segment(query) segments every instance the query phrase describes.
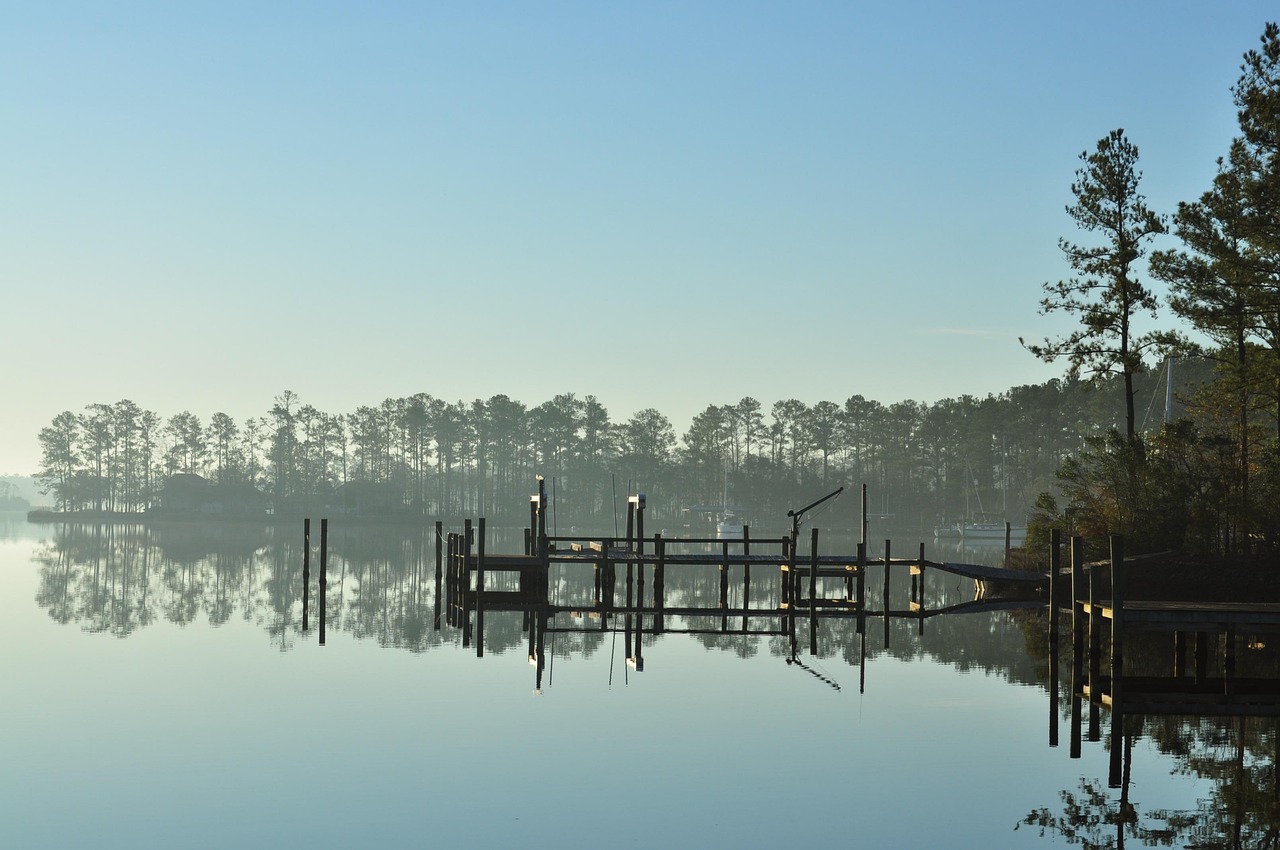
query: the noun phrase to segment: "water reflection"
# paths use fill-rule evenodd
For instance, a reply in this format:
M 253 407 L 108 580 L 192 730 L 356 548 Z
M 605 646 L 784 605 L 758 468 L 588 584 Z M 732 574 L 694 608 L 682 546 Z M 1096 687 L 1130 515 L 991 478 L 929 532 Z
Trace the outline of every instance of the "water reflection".
M 529 652 L 531 625 L 541 623 L 557 654 L 590 657 L 617 643 L 634 670 L 656 656 L 665 635 L 685 635 L 707 649 L 749 658 L 765 651 L 783 660 L 807 653 L 857 666 L 883 652 L 903 660 L 929 655 L 964 670 L 975 668 L 1001 673 L 1018 683 L 1038 680 L 1033 663 L 1020 651 L 1015 622 L 1003 621 L 994 629 L 982 618 L 934 616 L 939 610 L 974 603 L 973 581 L 941 576 L 930 578 L 927 617 L 913 616 L 907 606 L 912 579 L 903 569 L 892 575 L 890 617 L 884 618 L 883 584 L 876 575 L 865 585 L 867 616 L 882 625 L 869 640 L 857 617 L 824 619 L 811 635 L 809 618 L 801 615 L 785 628 L 777 615 L 781 590 L 777 568 L 711 567 L 668 570 L 662 582 L 662 610 L 655 610 L 653 574 L 619 568 L 609 587 L 615 604 L 602 612 L 600 575 L 589 564 L 556 564 L 538 606 L 520 604 L 505 612 L 497 602 L 487 607 L 482 635 L 485 653 Z M 278 527 L 183 524 L 153 526 L 120 524 L 66 524 L 57 526 L 33 555 L 40 571 L 36 602 L 57 622 L 124 637 L 156 623 L 220 626 L 234 619 L 257 625 L 283 651 L 315 637 L 321 593 L 314 576 L 303 599 L 305 536 Z M 448 615 L 448 577 L 436 578 L 436 538 L 432 527 L 399 534 L 381 529 L 335 527 L 328 532 L 328 581 L 323 600 L 329 631 L 419 653 L 443 645 L 470 646 L 478 638 L 473 614 L 465 623 Z M 519 576 L 494 572 L 485 581 L 492 598 L 519 591 Z M 522 529 L 490 529 L 494 549 L 524 547 Z M 319 573 L 317 552 L 311 551 L 310 571 Z M 304 629 L 304 600 L 311 617 Z M 314 528 L 310 545 L 319 546 Z
M 1063 784 L 1020 820 L 1021 835 L 1092 846 L 1275 846 L 1280 840 L 1276 719 L 1119 714 L 1119 737 L 1108 736 L 1112 707 L 1082 700 L 1068 681 L 1055 689 L 1050 671 L 1073 669 L 1069 642 L 1050 654 L 1043 606 L 998 614 L 910 616 L 911 580 L 905 569 L 891 576 L 887 607 L 880 574 L 868 574 L 864 629 L 856 616 L 823 618 L 814 633 L 808 616 L 796 616 L 793 630 L 777 617 L 742 613 L 754 608 L 777 609 L 782 594 L 776 570 L 754 569 L 749 583 L 743 567 L 672 570 L 665 577 L 663 622 L 655 626 L 653 571 L 633 573 L 628 604 L 625 566 L 619 564 L 614 611 L 600 612 L 597 600 L 605 591 L 592 564 L 556 564 L 538 606 L 487 609 L 483 626 L 450 623 L 444 576 L 437 580 L 434 529 L 392 535 L 381 529 L 331 528 L 325 605 L 332 634 L 414 653 L 474 650 L 483 636 L 485 657 L 532 656 L 534 663 L 519 674 L 532 688 L 555 693 L 555 660 L 591 665 L 600 682 L 623 688 L 640 677 L 670 677 L 685 659 L 677 640 L 727 658 L 769 662 L 791 671 L 796 697 L 863 690 L 892 697 L 888 676 L 878 675 L 877 659 L 928 660 L 962 671 L 979 671 L 1050 694 L 1052 724 L 1078 718 L 1082 747 L 1109 751 L 1118 739 L 1121 781 L 1112 789 L 1103 778 L 1080 776 Z M 255 626 L 271 646 L 289 652 L 316 641 L 316 629 L 303 627 L 303 538 L 301 529 L 195 526 L 70 525 L 53 528 L 34 554 L 39 577 L 35 602 L 56 623 L 121 638 L 167 623 L 189 630 L 241 622 Z M 1142 806 L 1131 775 L 1143 753 L 1155 753 L 1170 775 L 1200 777 L 1206 789 L 1194 807 Z M 1135 637 L 1127 648 L 1133 674 L 1171 675 L 1176 661 L 1168 640 Z M 1264 641 L 1241 636 L 1239 673 L 1250 678 L 1280 677 L 1280 663 Z M 976 594 L 973 581 L 931 576 L 927 610 L 971 604 Z M 519 551 L 525 546 L 520 528 L 490 531 L 496 551 Z M 493 573 L 488 590 L 519 592 L 519 576 Z M 314 616 L 321 600 L 314 578 L 306 599 Z M 1220 654 L 1208 661 L 1207 676 L 1219 676 L 1224 659 Z
M 1086 846 L 1124 846 L 1127 839 L 1146 846 L 1275 847 L 1280 840 L 1280 767 L 1276 756 L 1280 724 L 1280 656 L 1274 646 L 1280 615 L 1272 606 L 1242 603 L 1148 602 L 1123 599 L 1117 584 L 1122 558 L 1118 556 L 1109 569 L 1077 565 L 1055 588 L 1064 595 L 1063 607 L 1051 606 L 1047 630 L 1049 653 L 1050 745 L 1057 746 L 1060 716 L 1069 717 L 1070 757 L 1080 759 L 1084 741 L 1105 745 L 1109 756 L 1108 789 L 1082 778 L 1078 788 L 1061 791 L 1062 811 L 1038 808 L 1022 822 Z M 1191 810 L 1153 809 L 1143 813 L 1131 799 L 1135 743 L 1145 738 L 1174 765 L 1172 773 L 1199 777 L 1211 784 L 1211 793 Z M 1058 612 L 1065 616 L 1070 639 L 1059 644 Z M 1070 670 L 1065 696 L 1061 693 L 1059 670 Z

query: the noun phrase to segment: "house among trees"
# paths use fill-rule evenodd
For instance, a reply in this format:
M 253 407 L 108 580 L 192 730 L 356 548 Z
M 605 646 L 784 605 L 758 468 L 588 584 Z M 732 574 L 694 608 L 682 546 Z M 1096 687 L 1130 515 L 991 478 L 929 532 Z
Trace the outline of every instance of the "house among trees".
M 198 474 L 180 473 L 168 477 L 164 482 L 160 495 L 158 513 L 187 516 L 193 515 L 249 518 L 266 516 L 268 501 L 266 496 L 250 484 L 215 484 Z

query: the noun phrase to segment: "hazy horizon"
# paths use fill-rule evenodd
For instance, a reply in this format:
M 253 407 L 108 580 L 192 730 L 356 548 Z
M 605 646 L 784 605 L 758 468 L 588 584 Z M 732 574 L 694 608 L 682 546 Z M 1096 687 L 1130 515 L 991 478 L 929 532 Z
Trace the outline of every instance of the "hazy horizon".
M 60 412 L 127 398 L 163 414 L 261 416 L 284 389 L 331 413 L 423 391 L 451 401 L 505 394 L 532 405 L 564 392 L 597 396 L 617 420 L 656 407 L 682 432 L 707 403 L 796 398 L 808 404 L 860 394 L 885 404 L 994 393 L 1061 375 L 1062 366 L 1038 363 L 1017 341 L 1059 334 L 1071 318 L 1037 316 L 1041 282 L 1069 276 L 1056 240 L 1081 237 L 1065 212 L 1079 153 L 1118 126 L 1141 148 L 1142 190 L 1159 213 L 1203 193 L 1237 129 L 1230 88 L 1275 9 L 1260 2 L 1176 8 L 1150 2 L 1052 7 L 1003 2 L 973 8 L 923 2 L 876 9 L 828 3 L 791 7 L 732 3 L 598 7 L 587 4 L 277 8 L 231 2 L 204 9 L 141 3 L 29 5 L 0 11 L 0 41 L 11 70 L 1 84 L 7 160 L 0 225 L 10 361 L 2 391 L 9 404 L 0 433 L 0 474 L 35 474 L 39 463 L 38 432 Z

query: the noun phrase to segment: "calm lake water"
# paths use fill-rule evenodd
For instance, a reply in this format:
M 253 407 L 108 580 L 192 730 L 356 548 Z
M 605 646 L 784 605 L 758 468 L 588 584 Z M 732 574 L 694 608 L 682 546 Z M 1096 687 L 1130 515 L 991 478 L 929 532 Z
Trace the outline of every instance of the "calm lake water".
M 1049 747 L 1050 705 L 1043 610 L 956 614 L 891 622 L 887 649 L 882 618 L 870 618 L 863 637 L 852 619 L 823 621 L 814 656 L 802 621 L 795 664 L 785 636 L 720 632 L 720 618 L 668 618 L 667 627 L 691 626 L 704 634 L 644 634 L 642 672 L 625 663 L 622 625 L 590 618 L 591 569 L 580 565 L 552 568 L 551 594 L 584 610 L 558 615 L 548 635 L 540 690 L 520 612 L 488 613 L 484 658 L 446 623 L 435 629 L 434 547 L 427 535 L 331 526 L 326 646 L 302 626 L 302 528 L 69 526 L 33 525 L 16 516 L 0 522 L 0 675 L 4 721 L 0 728 L 0 847 L 376 847 L 463 844 L 486 847 L 733 846 L 1042 847 L 1087 841 L 1114 846 L 1122 792 L 1136 813 L 1120 836 L 1131 844 L 1230 846 L 1238 823 L 1246 846 L 1256 846 L 1276 819 L 1263 802 L 1231 803 L 1247 791 L 1274 797 L 1274 723 L 1184 721 L 1145 726 L 1133 739 L 1128 792 L 1109 788 L 1106 735 L 1069 759 L 1064 698 L 1061 746 Z M 715 568 L 667 577 L 669 601 L 717 593 Z M 973 583 L 933 573 L 926 604 L 939 607 L 973 599 Z M 977 562 L 999 557 L 999 551 L 932 549 L 930 559 Z M 757 569 L 753 600 L 767 595 L 778 574 Z M 893 579 L 891 608 L 906 609 L 906 575 Z M 489 551 L 518 551 L 516 532 L 506 531 Z M 1199 812 L 1210 819 L 1200 835 L 1178 817 Z M 730 603 L 741 604 L 740 568 L 732 568 Z

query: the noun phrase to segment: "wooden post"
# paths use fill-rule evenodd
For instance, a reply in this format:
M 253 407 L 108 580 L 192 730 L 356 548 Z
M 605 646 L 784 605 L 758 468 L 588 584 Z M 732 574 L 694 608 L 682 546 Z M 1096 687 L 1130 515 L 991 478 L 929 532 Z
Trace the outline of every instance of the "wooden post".
M 917 600 L 920 610 L 920 614 L 918 622 L 918 635 L 924 636 L 924 626 L 925 622 L 924 609 L 925 575 L 925 545 L 922 541 L 919 545 L 918 565 L 919 583 Z
M 1070 542 L 1070 598 L 1072 622 L 1073 660 L 1074 668 L 1083 669 L 1085 646 L 1085 625 L 1082 602 L 1085 591 L 1085 573 L 1083 563 L 1084 548 L 1082 536 L 1072 536 Z M 1080 678 L 1078 674 L 1073 677 L 1078 682 Z
M 1182 678 L 1186 676 L 1187 647 L 1186 632 L 1177 630 L 1174 634 L 1174 651 L 1173 674 L 1175 678 Z
M 865 573 L 867 564 L 866 551 L 866 544 L 864 540 L 857 545 L 857 557 L 858 563 L 856 585 L 857 607 L 856 634 L 865 635 L 865 617 L 866 613 L 865 596 Z
M 1088 682 L 1091 692 L 1097 689 L 1100 671 L 1101 639 L 1101 619 L 1099 615 L 1098 584 L 1095 568 L 1091 567 L 1089 571 L 1089 583 L 1088 596 L 1090 613 L 1088 618 L 1089 630 L 1089 652 L 1088 667 L 1089 671 Z M 1097 693 L 1091 693 L 1091 704 L 1097 697 Z
M 433 625 L 435 631 L 439 631 L 441 627 L 442 577 L 442 569 L 443 525 L 441 521 L 436 521 L 434 526 L 435 536 L 435 607 Z
M 1112 599 L 1111 671 L 1113 700 L 1123 674 L 1123 606 L 1124 602 L 1123 581 L 1124 539 L 1122 535 L 1110 535 Z
M 526 540 L 526 554 L 531 556 L 539 553 L 537 549 L 538 543 L 537 536 L 539 525 L 538 519 L 542 509 L 541 500 L 544 484 L 543 480 L 538 480 L 539 492 L 530 498 L 530 519 L 528 533 Z
M 464 520 L 464 529 L 461 542 L 461 552 L 459 560 L 459 592 L 461 623 L 463 630 L 463 647 L 471 647 L 471 621 L 470 612 L 474 598 L 471 587 L 471 546 L 473 538 L 472 520 L 468 518 Z
M 665 557 L 666 541 L 661 534 L 655 534 L 654 546 L 656 559 L 654 567 L 654 634 L 662 634 L 665 627 L 664 617 L 665 597 Z
M 1070 540 L 1070 600 L 1072 615 L 1072 638 L 1073 646 L 1071 680 L 1070 731 L 1069 758 L 1080 759 L 1082 750 L 1082 693 L 1084 685 L 1085 638 L 1085 624 L 1082 601 L 1084 596 L 1085 578 L 1083 537 L 1074 534 Z
M 1009 557 L 1011 546 L 1011 523 L 1007 521 L 1004 524 L 1004 566 L 1008 566 Z
M 819 529 L 815 527 L 811 531 L 810 572 L 810 654 L 814 656 L 818 654 L 817 642 L 818 626 L 818 614 L 819 610 L 816 587 L 816 580 L 819 569 L 819 550 L 818 546 L 819 534 Z
M 633 601 L 633 563 L 628 560 L 626 574 L 626 607 L 624 617 L 624 659 L 629 661 L 633 658 L 632 645 Z
M 889 603 L 890 591 L 890 572 L 891 550 L 891 541 L 887 538 L 884 542 L 884 573 L 883 578 L 882 601 L 884 612 L 884 643 L 886 651 L 890 645 L 890 607 Z
M 1089 628 L 1089 665 L 1087 682 L 1090 692 L 1088 727 L 1088 741 L 1096 742 L 1101 739 L 1100 728 L 1101 686 L 1100 679 L 1101 651 L 1101 619 L 1099 609 L 1097 565 L 1089 566 L 1089 599 L 1090 603 Z
M 548 555 L 547 524 L 547 499 L 545 491 L 545 480 L 539 480 L 538 504 L 537 547 L 537 555 L 543 562 L 542 566 L 546 568 Z
M 645 499 L 643 494 L 638 494 L 638 503 L 636 513 L 636 526 L 637 552 L 643 556 L 645 543 L 644 534 Z M 639 563 L 642 569 L 644 563 L 643 558 Z
M 793 614 L 795 609 L 800 600 L 796 598 L 796 547 L 792 545 L 790 535 L 782 539 L 782 556 L 786 562 L 787 568 L 782 580 L 782 602 L 789 603 Z
M 644 618 L 645 596 L 645 566 L 643 560 L 638 564 L 637 573 L 637 609 L 635 639 L 635 669 L 639 672 L 643 670 L 643 657 L 642 642 Z M 643 538 L 641 538 L 641 546 L 643 546 Z
M 627 546 L 629 550 L 633 548 L 633 544 L 635 525 L 635 521 L 636 503 L 628 496 L 627 505 L 627 515 L 626 532 Z
M 884 542 L 884 564 L 883 587 L 882 591 L 883 595 L 883 604 L 886 621 L 888 621 L 890 608 L 889 602 L 890 594 L 890 579 L 891 542 L 888 538 Z
M 1051 531 L 1049 562 L 1049 603 L 1048 616 L 1049 642 L 1051 662 L 1056 658 L 1059 636 L 1060 583 L 1059 579 L 1060 563 L 1060 530 L 1054 527 Z
M 1112 702 L 1110 738 L 1110 761 L 1109 784 L 1113 787 L 1119 787 L 1124 726 L 1123 679 L 1124 588 L 1123 583 L 1124 540 L 1122 535 L 1111 535 L 1110 542 L 1112 598 L 1111 673 L 1111 698 Z
M 609 552 L 614 546 L 615 541 L 609 539 L 602 542 L 602 580 L 604 595 L 603 603 L 605 612 L 602 618 L 602 624 L 607 623 L 608 617 L 615 605 L 616 585 L 616 578 L 614 562 L 609 556 Z
M 868 518 L 867 495 L 867 486 L 864 482 L 861 486 L 861 513 L 860 536 L 860 541 L 864 546 L 868 541 Z
M 445 577 L 445 600 L 446 622 L 451 628 L 454 624 L 454 558 L 455 534 L 451 531 L 447 536 L 447 543 L 444 569 Z
M 749 560 L 750 548 L 750 535 L 749 526 L 744 524 L 743 529 L 742 548 L 744 560 L 743 567 L 743 594 L 742 598 L 743 616 L 742 630 L 745 634 L 748 629 L 748 615 L 750 591 L 750 564 Z
M 327 545 L 328 523 L 327 518 L 321 518 L 321 527 L 320 569 L 319 578 L 319 645 L 325 645 L 326 639 L 327 578 Z
M 819 531 L 816 527 L 811 530 L 811 546 L 810 557 L 809 586 L 808 591 L 811 611 L 816 611 L 818 567 L 818 537 Z
M 721 557 L 719 565 L 719 607 L 726 610 L 728 606 L 728 582 L 729 560 L 729 550 L 730 544 L 727 539 L 721 542 Z
M 476 643 L 477 657 L 483 657 L 484 643 L 484 596 L 486 565 L 485 561 L 486 543 L 486 519 L 482 516 L 478 521 L 477 560 L 475 602 L 476 612 Z
M 305 633 L 308 629 L 310 573 L 310 518 L 304 518 L 303 570 L 302 609 L 302 628 Z

